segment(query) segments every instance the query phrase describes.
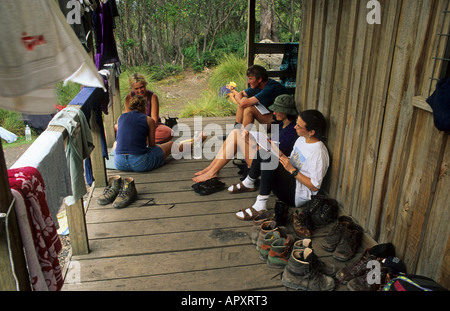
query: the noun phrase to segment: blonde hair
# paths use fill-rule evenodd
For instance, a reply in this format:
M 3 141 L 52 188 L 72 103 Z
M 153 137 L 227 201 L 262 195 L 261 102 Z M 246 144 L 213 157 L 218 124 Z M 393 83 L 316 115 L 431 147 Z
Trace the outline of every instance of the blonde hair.
M 135 83 L 141 82 L 146 86 L 148 84 L 144 76 L 144 75 L 137 73 L 133 73 L 129 78 L 129 83 L 132 90 L 133 88 Z
M 145 114 L 147 102 L 145 98 L 140 95 L 136 95 L 132 97 L 131 97 L 129 105 L 130 110 L 135 110 L 141 112 Z

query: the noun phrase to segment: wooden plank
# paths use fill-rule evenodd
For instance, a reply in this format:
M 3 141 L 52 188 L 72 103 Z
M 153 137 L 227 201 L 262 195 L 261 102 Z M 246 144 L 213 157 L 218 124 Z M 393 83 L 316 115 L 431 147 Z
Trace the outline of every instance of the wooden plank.
M 396 247 L 397 253 L 401 255 L 409 271 L 415 271 L 420 253 L 423 246 L 423 237 L 426 233 L 429 220 L 429 215 L 434 192 L 441 165 L 443 152 L 447 138 L 447 134 L 441 133 L 435 129 L 433 119 L 427 111 L 417 110 L 415 121 L 412 126 L 414 129 L 411 142 L 411 150 L 415 150 L 415 152 L 410 153 L 403 180 L 403 185 L 399 200 L 399 208 L 397 219 L 395 226 L 399 232 L 407 232 L 407 234 L 398 234 L 393 237 L 393 242 Z M 442 241 L 435 236 L 443 245 Z M 429 172 L 427 175 L 422 172 Z M 428 246 L 424 247 L 429 251 Z M 443 220 L 439 218 L 439 222 Z
M 206 270 L 182 273 L 133 278 L 128 278 L 113 280 L 83 283 L 79 285 L 77 284 L 67 284 L 64 289 L 71 291 L 79 290 L 88 291 L 95 290 L 118 291 L 137 291 L 193 291 L 229 291 L 231 287 L 235 290 L 255 290 L 270 289 L 282 286 L 280 280 L 273 278 L 279 271 L 270 270 L 264 262 L 257 265 L 253 265 L 234 267 L 228 267 L 221 269 Z M 173 281 L 176 277 L 176 282 Z
M 423 231 L 422 245 L 420 255 L 418 259 L 416 274 L 428 276 L 435 280 L 445 287 L 450 289 L 450 214 L 448 211 L 448 202 L 450 202 L 450 192 L 447 190 L 450 189 L 450 136 L 447 135 L 442 145 L 443 151 L 442 161 L 439 170 L 435 176 L 437 180 L 436 188 L 430 208 L 429 212 L 429 217 L 426 227 Z
M 357 14 L 360 1 L 343 1 L 341 21 L 337 50 L 336 66 L 332 97 L 333 106 L 330 112 L 330 129 L 328 132 L 328 146 L 333 158 L 332 166 L 329 169 L 330 187 L 329 191 L 331 196 L 338 200 L 342 199 L 338 195 L 341 187 L 340 178 L 340 166 L 342 158 L 342 151 L 343 141 L 345 134 L 347 106 L 349 95 L 349 84 L 350 82 L 355 40 Z
M 308 102 L 307 101 L 310 67 L 310 60 L 312 51 L 313 35 L 313 28 L 315 15 L 314 8 L 314 1 L 310 0 L 304 0 L 302 3 L 302 24 L 300 44 L 298 65 L 296 83 L 296 95 L 295 95 L 297 110 L 300 111 L 307 109 Z
M 370 235 L 376 239 L 378 234 L 380 217 L 383 209 L 381 203 L 384 192 L 374 191 L 379 146 L 383 127 L 383 119 L 385 111 L 385 104 L 387 99 L 388 85 L 387 81 L 389 81 L 391 72 L 395 42 L 396 41 L 391 39 L 396 37 L 398 20 L 400 13 L 402 2 L 398 1 L 385 0 L 381 1 L 381 5 L 388 14 L 382 14 L 382 21 L 380 26 L 374 34 L 373 39 L 374 52 L 371 82 L 372 86 L 369 90 L 367 103 L 368 107 L 361 145 L 362 150 L 360 154 L 361 174 L 360 179 L 361 183 L 358 200 L 355 202 L 356 206 L 367 206 L 368 210 L 367 221 L 362 224 Z
M 342 2 L 341 0 L 327 1 L 327 13 L 324 30 L 325 34 L 323 50 L 323 63 L 320 84 L 320 90 L 317 109 L 322 112 L 328 121 L 332 102 L 331 99 L 332 88 L 328 86 L 334 85 L 336 62 L 337 53 L 336 52 L 338 42 L 337 40 L 340 27 L 341 8 Z
M 366 19 L 367 9 L 364 5 L 359 7 L 357 26 L 355 50 L 353 60 L 351 81 L 350 82 L 350 92 L 346 117 L 346 125 L 341 164 L 340 171 L 342 172 L 339 179 L 342 185 L 341 193 L 336 196 L 342 198 L 341 202 L 349 213 L 363 225 L 366 221 L 365 217 L 368 211 L 368 205 L 356 205 L 355 203 L 360 195 L 359 191 L 361 185 L 360 172 L 361 147 L 363 135 L 365 130 L 364 126 L 367 121 L 367 112 L 370 108 L 371 102 L 367 94 L 372 83 L 372 67 L 374 67 L 373 60 L 373 51 L 377 48 L 373 46 L 373 38 L 376 26 L 368 24 Z
M 88 224 L 95 223 L 142 220 L 145 219 L 155 219 L 175 217 L 197 216 L 210 214 L 211 215 L 226 213 L 230 214 L 236 212 L 240 206 L 246 206 L 254 202 L 255 197 L 236 197 L 225 200 L 208 200 L 204 197 L 202 201 L 187 203 L 178 203 L 173 206 L 169 204 L 166 205 L 156 202 L 159 205 L 151 206 L 135 207 L 131 206 L 125 209 L 113 209 L 109 206 L 90 208 L 86 216 L 86 220 Z M 275 196 L 271 196 L 268 206 L 270 210 L 275 202 Z
M 254 53 L 257 54 L 284 54 L 286 50 L 286 46 L 288 46 L 284 43 L 255 43 L 254 46 Z

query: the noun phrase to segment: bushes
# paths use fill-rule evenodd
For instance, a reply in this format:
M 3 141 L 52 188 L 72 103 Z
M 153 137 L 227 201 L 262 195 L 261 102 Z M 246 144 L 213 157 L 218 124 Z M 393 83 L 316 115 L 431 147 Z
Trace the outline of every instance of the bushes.
M 246 60 L 233 54 L 230 54 L 223 57 L 220 64 L 213 70 L 213 73 L 209 81 L 208 91 L 204 92 L 198 101 L 194 103 L 189 103 L 181 113 L 179 117 L 191 117 L 196 116 L 213 117 L 217 117 L 234 115 L 236 112 L 236 106 L 225 97 L 219 96 L 219 92 L 222 87 L 232 81 L 236 82 L 238 91 L 243 90 L 246 86 Z

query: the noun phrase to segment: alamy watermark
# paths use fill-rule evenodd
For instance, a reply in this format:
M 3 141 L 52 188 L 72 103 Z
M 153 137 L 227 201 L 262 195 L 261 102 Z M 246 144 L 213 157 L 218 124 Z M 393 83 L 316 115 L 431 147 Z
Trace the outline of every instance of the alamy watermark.
M 229 160 L 234 159 L 235 155 L 234 148 L 227 147 L 228 152 L 219 152 L 224 142 L 222 139 L 210 139 L 201 144 L 194 144 L 192 150 L 187 148 L 180 153 L 178 149 L 179 144 L 192 138 L 197 139 L 201 139 L 199 132 L 211 138 L 215 137 L 222 137 L 228 135 L 227 143 L 236 146 L 237 151 L 244 155 L 249 155 L 252 159 L 256 157 L 256 151 L 257 145 L 256 140 L 250 137 L 245 137 L 245 132 L 255 131 L 267 133 L 267 127 L 264 123 L 257 126 L 253 124 L 249 124 L 246 128 L 240 129 L 235 128 L 232 124 L 227 124 L 224 131 L 221 125 L 212 123 L 207 124 L 203 127 L 203 120 L 201 116 L 195 116 L 193 130 L 189 125 L 180 123 L 173 127 L 173 136 L 178 137 L 172 147 L 172 157 L 177 160 L 182 159 L 202 158 L 212 160 L 216 157 L 221 159 L 225 158 Z M 261 164 L 261 170 L 272 170 L 277 168 L 279 161 L 274 148 L 273 152 L 260 152 L 260 156 L 264 160 Z M 279 142 L 279 127 L 272 127 L 270 137 L 272 144 Z
M 367 15 L 366 18 L 367 23 L 372 25 L 375 24 L 381 24 L 381 5 L 379 1 L 375 0 L 371 0 L 367 2 L 367 9 L 371 9 L 370 10 Z
M 66 5 L 66 8 L 71 10 L 67 13 L 66 19 L 69 25 L 77 24 L 81 24 L 81 9 L 82 11 L 81 3 L 77 0 L 69 0 Z

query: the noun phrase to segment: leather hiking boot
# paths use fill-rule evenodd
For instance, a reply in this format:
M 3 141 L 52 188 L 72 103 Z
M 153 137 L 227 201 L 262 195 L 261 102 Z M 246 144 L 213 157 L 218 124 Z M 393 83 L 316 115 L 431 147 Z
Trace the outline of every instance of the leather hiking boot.
M 260 246 L 259 253 L 259 257 L 262 261 L 266 261 L 269 254 L 272 243 L 276 240 L 280 239 L 281 237 L 280 232 L 276 231 L 268 232 L 264 237 Z
M 269 253 L 267 259 L 267 265 L 272 268 L 279 268 L 284 269 L 288 262 L 290 255 L 292 247 L 292 240 L 289 236 L 286 238 L 280 238 L 272 242 Z
M 287 222 L 287 220 L 288 210 L 284 202 L 279 200 L 277 201 L 276 201 L 274 209 L 275 221 L 277 222 L 278 226 L 286 226 Z
M 306 216 L 303 212 L 299 211 L 294 211 L 293 218 L 293 222 L 294 230 L 296 237 L 301 238 L 308 238 L 312 236 L 312 232 L 307 228 L 306 223 Z
M 306 248 L 304 249 L 299 249 L 293 250 L 289 259 L 287 266 L 286 266 L 282 276 L 282 284 L 286 287 L 297 290 L 324 291 L 332 291 L 335 287 L 334 278 L 325 275 L 319 271 L 320 261 L 311 248 Z
M 380 273 L 379 285 L 374 280 L 370 280 L 369 271 L 370 270 L 366 270 L 364 274 L 355 278 L 351 280 L 347 283 L 347 288 L 351 291 L 380 291 L 386 284 L 389 277 L 389 270 L 383 267 L 382 266 Z
M 295 241 L 295 243 L 293 245 L 293 249 L 300 249 L 311 248 L 312 250 L 312 240 L 308 238 L 304 239 L 302 239 Z
M 348 225 L 353 224 L 353 221 L 351 217 L 345 216 L 341 216 L 337 219 L 336 223 L 322 243 L 322 248 L 326 250 L 326 251 L 333 252 L 339 243 L 341 239 L 344 230 Z
M 356 224 L 350 224 L 343 230 L 341 239 L 334 252 L 333 253 L 333 258 L 340 261 L 347 261 L 353 257 L 359 247 L 361 243 L 363 231 L 362 227 Z
M 134 179 L 130 177 L 128 177 L 123 179 L 123 185 L 119 192 L 119 193 L 113 204 L 113 207 L 118 209 L 127 207 L 137 196 L 137 193 L 135 185 Z
M 120 190 L 122 185 L 122 181 L 121 177 L 117 175 L 118 176 L 113 176 L 109 178 L 108 186 L 104 189 L 103 194 L 97 199 L 97 203 L 100 205 L 106 205 L 112 203 L 116 198 L 119 193 Z
M 378 258 L 375 256 L 370 254 L 369 251 L 371 249 L 366 249 L 360 258 L 353 263 L 342 268 L 336 274 L 336 280 L 343 284 L 347 284 L 351 280 L 362 275 L 366 272 L 367 268 L 367 263 L 372 260 L 376 260 Z
M 259 251 L 260 248 L 263 240 L 266 234 L 270 232 L 272 232 L 278 230 L 278 228 L 275 221 L 271 220 L 272 221 L 267 221 L 262 223 L 260 227 L 259 234 L 256 243 L 256 249 Z

